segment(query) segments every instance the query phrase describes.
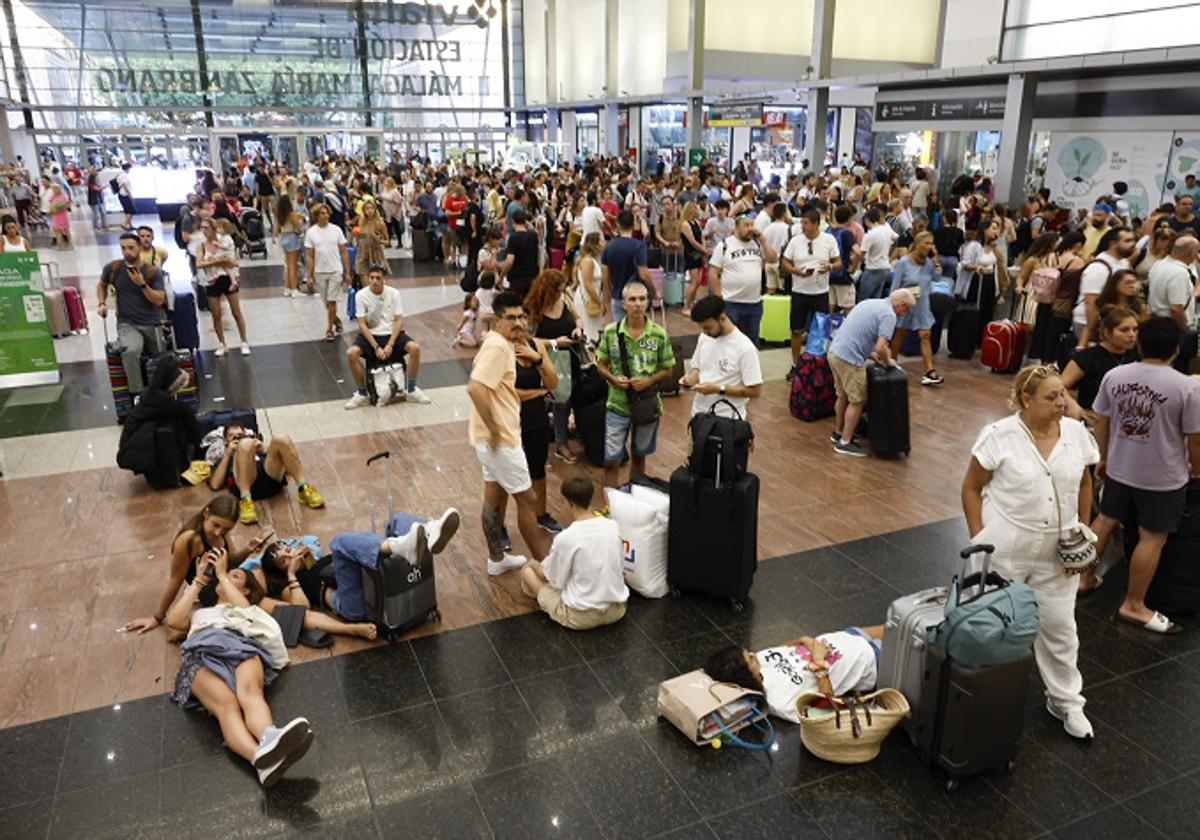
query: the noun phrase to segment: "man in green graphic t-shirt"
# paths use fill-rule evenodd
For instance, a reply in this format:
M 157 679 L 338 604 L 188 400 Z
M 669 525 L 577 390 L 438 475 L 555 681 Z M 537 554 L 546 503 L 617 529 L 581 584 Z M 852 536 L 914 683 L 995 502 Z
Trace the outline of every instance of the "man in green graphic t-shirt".
M 626 442 L 632 435 L 632 458 L 630 476 L 644 474 L 646 457 L 655 451 L 657 433 L 662 406 L 656 387 L 669 377 L 675 362 L 667 331 L 647 318 L 649 295 L 646 285 L 639 280 L 629 280 L 622 290 L 623 320 L 605 326 L 597 351 L 597 368 L 609 384 L 605 428 L 605 486 L 617 487 L 620 464 L 626 459 Z

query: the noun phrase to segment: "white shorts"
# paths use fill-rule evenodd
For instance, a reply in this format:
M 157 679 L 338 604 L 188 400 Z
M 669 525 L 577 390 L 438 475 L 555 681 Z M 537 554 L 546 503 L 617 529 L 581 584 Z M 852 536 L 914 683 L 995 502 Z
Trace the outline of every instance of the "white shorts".
M 855 305 L 856 301 L 855 285 L 835 285 L 831 284 L 829 294 L 831 307 L 835 309 L 849 310 Z
M 530 489 L 532 485 L 526 457 L 521 447 L 503 445 L 494 450 L 485 444 L 477 444 L 474 449 L 482 469 L 485 482 L 498 483 L 507 494 L 515 495 Z

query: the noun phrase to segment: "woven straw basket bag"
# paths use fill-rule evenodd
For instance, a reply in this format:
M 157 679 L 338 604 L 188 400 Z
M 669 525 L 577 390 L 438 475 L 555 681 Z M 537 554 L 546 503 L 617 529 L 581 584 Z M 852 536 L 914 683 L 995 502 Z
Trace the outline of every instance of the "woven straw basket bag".
M 909 703 L 897 689 L 885 688 L 866 695 L 843 698 L 828 698 L 818 693 L 805 693 L 798 698 L 797 707 L 800 717 L 802 742 L 809 752 L 826 761 L 843 764 L 856 764 L 871 761 L 878 755 L 883 741 L 893 728 L 911 713 Z M 816 705 L 823 701 L 831 702 L 833 708 Z

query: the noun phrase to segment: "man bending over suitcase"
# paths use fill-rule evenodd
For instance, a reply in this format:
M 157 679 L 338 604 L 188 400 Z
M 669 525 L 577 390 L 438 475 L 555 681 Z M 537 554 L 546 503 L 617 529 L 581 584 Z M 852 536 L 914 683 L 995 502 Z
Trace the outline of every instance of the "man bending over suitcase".
M 288 478 L 296 480 L 299 500 L 311 509 L 324 507 L 325 501 L 312 485 L 305 481 L 300 457 L 290 436 L 282 433 L 275 435 L 268 445 L 254 433 L 236 424 L 231 424 L 223 428 L 219 439 L 204 438 L 207 443 L 206 458 L 213 467 L 209 480 L 209 487 L 216 492 L 226 485 L 239 499 L 239 521 L 243 524 L 255 524 L 258 520 L 254 501 L 270 498 L 276 495 L 286 486 Z
M 834 379 L 837 396 L 835 411 L 835 428 L 831 436 L 835 453 L 863 457 L 867 452 L 852 438 L 867 400 L 866 364 L 873 358 L 888 367 L 894 366 L 890 346 L 898 317 L 907 314 L 915 304 L 915 296 L 905 288 L 891 293 L 887 299 L 862 301 L 852 309 L 835 336 L 828 352 L 828 360 Z
M 166 320 L 166 298 L 161 271 L 157 267 L 143 265 L 141 261 L 142 245 L 138 235 L 127 231 L 119 237 L 122 259 L 106 265 L 97 286 L 98 313 L 102 319 L 107 317 L 108 288 L 115 288 L 117 311 L 117 338 L 121 351 L 122 364 L 126 374 L 130 395 L 140 394 L 144 387 L 141 363 L 143 351 L 154 357 L 166 351 L 163 335 L 163 325 Z

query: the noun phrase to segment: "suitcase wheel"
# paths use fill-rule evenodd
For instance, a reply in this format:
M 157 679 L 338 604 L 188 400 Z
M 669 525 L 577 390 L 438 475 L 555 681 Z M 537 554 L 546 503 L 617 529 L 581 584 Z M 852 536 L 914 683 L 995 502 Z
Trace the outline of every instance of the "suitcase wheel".
M 440 622 L 442 617 L 440 612 L 436 606 L 429 611 L 427 615 L 427 620 L 433 622 Z
M 730 602 L 730 606 L 733 613 L 740 614 L 744 612 L 744 603 L 740 599 L 732 598 Z

